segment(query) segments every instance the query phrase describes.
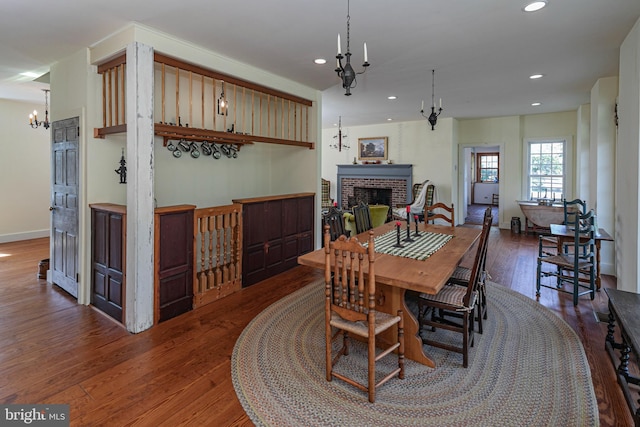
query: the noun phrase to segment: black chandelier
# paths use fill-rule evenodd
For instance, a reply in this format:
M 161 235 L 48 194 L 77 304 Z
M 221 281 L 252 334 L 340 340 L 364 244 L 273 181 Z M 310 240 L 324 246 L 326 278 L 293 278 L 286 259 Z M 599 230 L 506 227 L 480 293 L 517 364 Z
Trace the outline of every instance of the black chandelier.
M 364 61 L 363 65 L 364 69 L 360 72 L 356 72 L 351 65 L 350 38 L 350 25 L 349 0 L 348 1 L 347 26 L 347 50 L 345 55 L 343 56 L 341 52 L 341 45 L 340 34 L 338 34 L 337 44 L 338 48 L 337 55 L 337 67 L 335 70 L 337 74 L 342 80 L 342 85 L 345 90 L 345 96 L 351 96 L 351 89 L 356 87 L 357 84 L 356 79 L 356 74 L 363 74 L 369 65 L 368 60 L 366 41 L 364 44 Z M 346 62 L 344 67 L 341 60 L 346 57 Z
M 35 110 L 29 116 L 29 125 L 34 129 L 42 126 L 46 129 L 50 128 L 50 124 L 48 116 L 48 97 L 49 89 L 42 89 L 45 93 L 45 121 L 38 121 L 37 115 L 37 111 Z
M 349 144 L 343 141 L 343 138 L 347 138 L 347 135 L 342 133 L 341 122 L 341 116 L 339 116 L 339 121 L 338 134 L 332 138 L 337 139 L 337 143 L 329 146 L 332 148 L 336 148 L 340 153 L 342 149 L 343 148 L 348 149 L 350 148 Z
M 433 130 L 435 130 L 435 126 L 437 123 L 437 119 L 443 110 L 442 105 L 442 100 L 440 97 L 439 107 L 436 113 L 434 90 L 434 82 L 435 70 L 432 70 L 432 96 L 431 109 L 431 113 L 428 117 L 424 113 L 424 101 L 422 101 L 421 112 L 422 116 L 426 118 L 430 124 Z

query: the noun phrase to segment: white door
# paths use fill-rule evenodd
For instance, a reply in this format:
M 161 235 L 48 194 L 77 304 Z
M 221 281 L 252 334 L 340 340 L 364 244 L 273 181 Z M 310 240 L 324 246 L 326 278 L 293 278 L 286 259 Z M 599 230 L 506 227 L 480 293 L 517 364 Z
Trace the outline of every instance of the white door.
M 60 287 L 76 298 L 78 294 L 78 221 L 79 209 L 78 204 L 79 184 L 78 180 L 79 160 L 78 152 L 79 136 L 79 117 L 52 122 L 52 184 L 51 193 L 52 233 L 51 274 L 52 282 Z

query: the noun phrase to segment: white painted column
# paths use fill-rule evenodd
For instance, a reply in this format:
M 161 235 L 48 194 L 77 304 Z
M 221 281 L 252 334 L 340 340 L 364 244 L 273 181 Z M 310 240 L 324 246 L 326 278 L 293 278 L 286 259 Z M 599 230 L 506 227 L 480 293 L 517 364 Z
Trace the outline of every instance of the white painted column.
M 640 18 L 621 46 L 620 51 L 619 84 L 619 105 L 618 109 L 619 123 L 617 138 L 616 163 L 616 215 L 615 219 L 616 229 L 615 236 L 617 279 L 617 288 L 626 291 L 640 293 L 640 178 Z
M 614 109 L 618 88 L 618 77 L 606 77 L 598 80 L 591 91 L 591 101 L 590 140 L 589 161 L 590 167 L 589 192 L 586 198 L 588 208 L 594 208 L 598 217 L 598 226 L 604 229 L 613 236 L 616 228 L 614 217 L 615 197 L 615 132 Z M 615 275 L 615 259 L 614 244 L 610 242 L 602 242 L 601 257 L 601 269 L 603 274 Z
M 153 148 L 154 140 L 153 105 L 154 57 L 153 48 L 140 43 L 135 42 L 127 46 L 126 87 L 127 155 L 127 197 L 126 288 L 125 325 L 130 332 L 137 333 L 153 326 L 154 314 L 154 168 Z

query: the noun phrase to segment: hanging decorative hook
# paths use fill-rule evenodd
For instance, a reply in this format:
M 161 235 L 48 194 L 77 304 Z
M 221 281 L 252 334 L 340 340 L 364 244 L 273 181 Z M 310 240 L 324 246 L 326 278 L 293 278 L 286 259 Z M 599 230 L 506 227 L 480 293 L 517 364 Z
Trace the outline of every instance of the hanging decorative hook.
M 120 184 L 126 184 L 126 173 L 127 175 L 126 161 L 124 155 L 124 147 L 122 150 L 122 154 L 119 164 L 120 162 L 120 167 L 114 171 L 114 172 L 120 176 Z

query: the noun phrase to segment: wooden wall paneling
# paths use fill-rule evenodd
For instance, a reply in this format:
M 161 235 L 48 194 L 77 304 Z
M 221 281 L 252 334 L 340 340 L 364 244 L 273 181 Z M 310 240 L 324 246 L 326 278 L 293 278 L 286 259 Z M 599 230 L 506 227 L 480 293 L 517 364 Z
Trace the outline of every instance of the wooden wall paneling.
M 243 222 L 242 226 L 243 236 L 242 276 L 243 287 L 249 286 L 297 265 L 297 256 L 313 250 L 314 193 L 297 193 L 288 195 L 261 197 L 248 199 L 233 200 L 243 206 Z

